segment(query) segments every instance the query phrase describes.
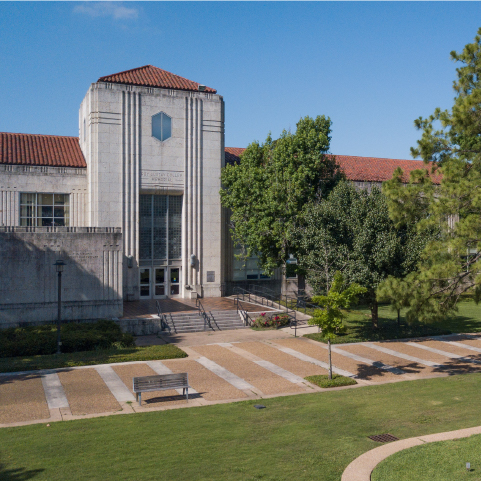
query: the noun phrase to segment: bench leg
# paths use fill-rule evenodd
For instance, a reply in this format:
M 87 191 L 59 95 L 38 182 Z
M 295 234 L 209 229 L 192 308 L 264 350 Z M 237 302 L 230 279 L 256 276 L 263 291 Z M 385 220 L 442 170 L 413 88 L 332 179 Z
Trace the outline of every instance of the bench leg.
M 188 400 L 188 388 L 185 389 L 186 397 L 187 402 Z

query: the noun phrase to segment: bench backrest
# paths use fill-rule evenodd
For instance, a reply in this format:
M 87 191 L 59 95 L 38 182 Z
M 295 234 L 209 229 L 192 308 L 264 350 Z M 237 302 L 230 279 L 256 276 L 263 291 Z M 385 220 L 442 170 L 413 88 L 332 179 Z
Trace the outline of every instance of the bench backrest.
M 142 391 L 143 389 L 166 388 L 170 387 L 174 388 L 184 386 L 188 386 L 188 373 L 181 373 L 177 374 L 170 374 L 150 376 L 136 377 L 133 378 L 133 392 Z

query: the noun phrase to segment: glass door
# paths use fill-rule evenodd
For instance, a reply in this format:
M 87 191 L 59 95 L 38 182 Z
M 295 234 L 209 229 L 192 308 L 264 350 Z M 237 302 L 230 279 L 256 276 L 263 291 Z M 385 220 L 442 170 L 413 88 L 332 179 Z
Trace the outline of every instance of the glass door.
M 166 291 L 166 269 L 162 267 L 155 267 L 154 270 L 154 298 L 162 298 L 166 297 L 167 292 Z
M 151 268 L 147 267 L 142 267 L 139 269 L 140 273 L 140 299 L 151 299 Z
M 180 268 L 170 268 L 170 296 L 174 297 L 175 296 L 179 296 L 180 294 Z

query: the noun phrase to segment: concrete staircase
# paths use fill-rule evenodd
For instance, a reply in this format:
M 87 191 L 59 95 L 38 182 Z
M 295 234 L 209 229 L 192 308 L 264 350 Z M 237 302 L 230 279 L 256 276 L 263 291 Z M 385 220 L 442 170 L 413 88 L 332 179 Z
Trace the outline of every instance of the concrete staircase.
M 239 314 L 236 310 L 230 311 L 226 311 L 216 311 L 208 312 L 210 319 L 211 328 L 207 325 L 205 327 L 204 317 L 197 311 L 178 313 L 166 313 L 165 317 L 170 328 L 170 334 L 194 332 L 201 332 L 205 330 L 225 330 L 246 328 Z
M 191 311 L 193 312 L 175 313 L 167 313 L 165 316 L 170 329 L 171 334 L 179 333 L 196 332 L 204 331 L 204 319 L 202 315 L 197 311 Z
M 246 327 L 237 310 L 224 310 L 220 311 L 208 311 L 211 318 L 211 325 L 214 330 L 223 330 L 242 329 Z

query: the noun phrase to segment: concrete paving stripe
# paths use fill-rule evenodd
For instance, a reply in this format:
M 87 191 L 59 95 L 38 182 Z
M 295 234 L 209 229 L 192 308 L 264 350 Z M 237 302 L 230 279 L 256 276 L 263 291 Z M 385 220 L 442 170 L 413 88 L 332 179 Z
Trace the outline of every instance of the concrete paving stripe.
M 197 362 L 209 370 L 229 383 L 238 389 L 244 391 L 246 390 L 257 391 L 256 388 L 246 381 L 219 365 L 213 361 L 205 357 L 201 357 L 195 360 Z
M 232 343 L 216 343 L 214 344 L 222 347 L 228 348 L 232 347 Z
M 103 366 L 98 366 L 95 368 L 99 374 L 118 402 L 135 401 L 135 397 L 127 387 L 122 381 L 115 371 L 109 366 L 105 365 Z
M 438 367 L 441 365 L 434 362 L 425 360 L 412 356 L 396 351 L 386 348 L 370 343 L 360 343 L 365 346 L 397 357 L 430 367 Z
M 166 366 L 160 361 L 147 361 L 146 364 L 159 375 L 169 374 L 173 374 L 173 372 Z M 198 393 L 193 387 L 189 388 L 189 393 L 196 394 Z M 182 395 L 184 390 L 180 389 L 176 389 L 177 392 Z
M 69 408 L 69 404 L 57 373 L 49 373 L 41 376 L 42 383 L 44 390 L 47 403 L 49 409 L 62 408 Z
M 379 361 L 374 361 L 368 358 L 363 357 L 343 350 L 333 346 L 331 346 L 331 350 L 336 353 L 352 359 L 356 361 L 371 365 L 380 369 L 385 370 L 397 375 L 402 375 L 406 373 L 402 370 L 389 365 L 387 365 Z M 328 349 L 328 346 L 320 343 L 321 347 Z
M 465 349 L 481 353 L 481 348 L 479 348 L 469 345 L 458 342 L 452 341 L 441 341 L 449 344 L 450 344 L 454 346 L 461 347 Z
M 305 386 L 306 381 L 301 377 L 294 374 L 268 361 L 264 360 L 257 361 L 252 361 L 255 363 L 264 368 L 294 384 L 304 384 Z
M 329 371 L 329 366 L 327 363 L 323 362 L 311 357 L 287 347 L 282 347 L 273 344 L 271 345 L 281 351 L 291 355 L 303 361 L 309 362 L 316 365 L 321 367 Z M 348 377 L 358 377 L 352 373 L 338 368 L 333 365 L 332 370 L 337 374 Z
M 481 361 L 477 361 L 469 358 L 464 357 L 460 355 L 451 353 L 420 344 L 408 342 L 405 344 L 415 347 L 428 351 L 445 356 L 446 357 L 453 359 L 458 359 L 464 362 L 468 363 L 481 364 Z

